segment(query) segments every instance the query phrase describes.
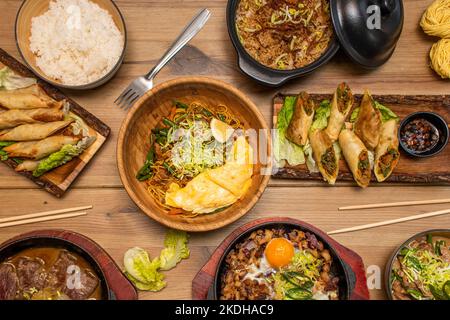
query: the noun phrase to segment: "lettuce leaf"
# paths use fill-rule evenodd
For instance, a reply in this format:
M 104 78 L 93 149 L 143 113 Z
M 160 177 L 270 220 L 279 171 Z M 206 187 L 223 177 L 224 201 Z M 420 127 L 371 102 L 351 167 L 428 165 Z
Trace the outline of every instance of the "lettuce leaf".
M 330 116 L 331 112 L 331 102 L 328 100 L 324 100 L 316 110 L 314 120 L 310 130 L 321 130 L 325 129 L 328 125 L 328 120 Z
M 70 161 L 81 154 L 95 141 L 95 137 L 86 137 L 80 141 L 77 145 L 66 145 L 61 148 L 61 150 L 52 154 L 48 157 L 39 162 L 38 166 L 33 172 L 33 177 L 39 177 L 51 170 L 57 167 L 61 166 Z
M 381 115 L 381 119 L 383 123 L 387 122 L 388 121 L 394 119 L 398 122 L 399 118 L 392 110 L 376 101 L 375 102 L 375 108 L 379 110 Z M 355 123 L 359 115 L 360 107 L 356 107 L 353 111 L 351 115 L 350 120 L 351 123 Z
M 127 277 L 139 290 L 154 291 L 158 291 L 163 289 L 166 285 L 163 274 L 158 272 L 161 264 L 159 257 L 151 261 L 149 255 L 144 249 L 137 247 L 130 249 L 125 253 L 124 260 L 124 264 Z
M 0 70 L 0 89 L 7 90 L 13 90 L 28 87 L 36 83 L 36 79 L 23 77 L 13 72 L 10 68 L 6 67 L 5 67 Z
M 165 275 L 159 271 L 166 271 L 173 268 L 183 259 L 187 259 L 190 255 L 190 251 L 187 246 L 188 240 L 188 233 L 174 230 L 169 230 L 166 235 L 164 243 L 165 248 L 161 251 L 160 256 L 152 260 L 149 255 L 144 249 L 137 247 L 130 249 L 125 253 L 124 258 L 125 274 L 130 281 L 140 290 L 147 291 L 159 291 L 166 287 Z
M 380 111 L 381 115 L 382 122 L 384 123 L 388 121 L 393 119 L 397 121 L 399 120 L 399 118 L 392 110 L 376 101 L 375 102 L 375 107 Z
M 289 96 L 285 98 L 283 106 L 278 114 L 277 121 L 277 129 L 274 136 L 274 156 L 280 167 L 283 161 L 287 161 L 290 165 L 294 166 L 306 163 L 305 162 L 305 156 L 303 152 L 303 148 L 289 141 L 286 137 L 286 131 L 289 125 L 292 118 L 294 112 L 294 108 L 297 98 L 293 96 Z
M 173 230 L 169 230 L 166 235 L 164 243 L 165 247 L 161 252 L 160 257 L 161 265 L 160 269 L 166 271 L 172 269 L 183 259 L 189 258 L 190 252 L 189 248 L 187 247 L 188 239 L 188 234 L 185 232 Z
M 350 120 L 351 123 L 355 123 L 359 115 L 360 107 L 356 107 L 353 111 L 351 115 Z
M 0 141 L 0 161 L 7 161 L 9 157 L 7 152 L 2 149 L 4 148 L 16 143 L 17 142 L 4 141 Z

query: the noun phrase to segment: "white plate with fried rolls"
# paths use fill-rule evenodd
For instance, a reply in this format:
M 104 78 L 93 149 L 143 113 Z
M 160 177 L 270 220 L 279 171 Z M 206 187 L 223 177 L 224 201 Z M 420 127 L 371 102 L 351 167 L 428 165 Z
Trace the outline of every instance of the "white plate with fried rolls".
M 49 85 L 36 79 L 29 70 L 5 52 L 0 49 L 0 160 L 18 172 L 26 176 L 56 196 L 61 197 L 82 170 L 103 144 L 110 133 L 109 127 L 57 90 Z
M 400 150 L 399 145 L 398 132 L 401 119 L 416 111 L 431 111 L 439 113 L 448 122 L 450 118 L 450 96 L 424 96 L 372 95 L 369 89 L 360 94 L 354 94 L 348 83 L 340 83 L 332 94 L 313 94 L 303 91 L 298 94 L 279 94 L 275 97 L 273 122 L 275 130 L 274 141 L 274 157 L 275 169 L 273 177 L 290 179 L 323 180 L 332 186 L 338 181 L 354 181 L 359 187 L 366 188 L 372 183 L 399 182 L 450 184 L 450 171 L 443 165 L 450 154 L 449 150 L 430 158 L 420 160 L 409 157 Z

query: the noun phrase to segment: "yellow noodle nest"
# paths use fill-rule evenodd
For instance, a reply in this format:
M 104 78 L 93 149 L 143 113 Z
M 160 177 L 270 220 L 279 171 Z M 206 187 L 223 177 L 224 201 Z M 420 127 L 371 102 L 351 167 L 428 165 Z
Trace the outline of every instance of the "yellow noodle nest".
M 442 38 L 450 38 L 450 0 L 436 0 L 431 4 L 425 12 L 423 16 L 420 24 L 425 33 L 432 36 L 436 36 Z
M 450 78 L 450 39 L 441 39 L 440 41 L 434 44 L 430 52 L 431 63 L 431 67 L 444 79 L 446 78 Z

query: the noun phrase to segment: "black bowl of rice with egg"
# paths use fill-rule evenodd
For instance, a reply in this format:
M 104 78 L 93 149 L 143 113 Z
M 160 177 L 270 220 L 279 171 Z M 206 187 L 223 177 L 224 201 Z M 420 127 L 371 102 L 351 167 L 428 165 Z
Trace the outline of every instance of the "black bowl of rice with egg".
M 18 12 L 15 28 L 17 47 L 27 65 L 37 76 L 53 85 L 64 88 L 80 90 L 91 89 L 102 85 L 109 81 L 118 71 L 123 61 L 127 42 L 126 26 L 122 15 L 113 1 L 109 0 L 24 0 Z
M 218 300 L 347 300 L 351 296 L 356 280 L 354 272 L 339 256 L 337 252 L 330 243 L 326 240 L 327 236 L 319 230 L 301 221 L 285 218 L 264 220 L 242 233 L 233 240 L 224 252 L 217 268 L 213 286 L 209 297 Z

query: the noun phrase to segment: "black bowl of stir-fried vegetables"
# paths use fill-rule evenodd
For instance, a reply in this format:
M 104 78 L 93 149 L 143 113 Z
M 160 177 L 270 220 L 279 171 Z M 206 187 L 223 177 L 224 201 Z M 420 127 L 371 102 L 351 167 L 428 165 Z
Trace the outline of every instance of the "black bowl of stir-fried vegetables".
M 450 229 L 440 229 L 422 232 L 410 238 L 395 250 L 387 265 L 385 277 L 387 294 L 390 300 L 450 300 Z

